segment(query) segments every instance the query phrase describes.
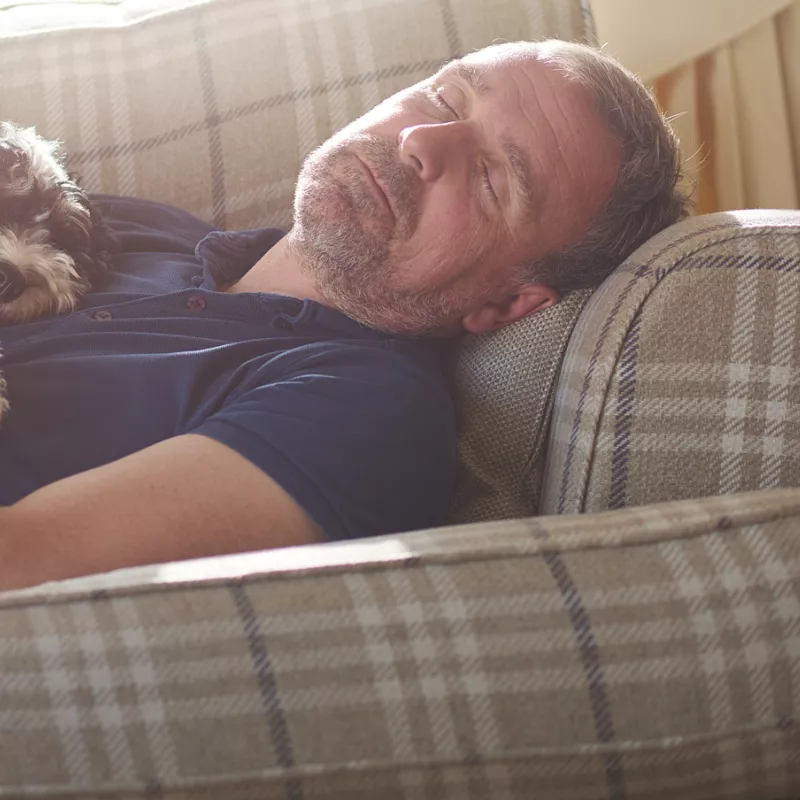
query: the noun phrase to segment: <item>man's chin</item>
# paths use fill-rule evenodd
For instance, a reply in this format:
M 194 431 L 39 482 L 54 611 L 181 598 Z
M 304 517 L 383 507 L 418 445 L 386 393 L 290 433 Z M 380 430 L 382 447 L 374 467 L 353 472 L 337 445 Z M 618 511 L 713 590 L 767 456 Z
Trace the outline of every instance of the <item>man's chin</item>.
M 368 247 L 370 251 L 386 250 L 394 235 L 394 219 L 364 187 L 352 181 L 343 181 L 332 177 L 324 181 L 315 181 L 313 185 L 299 186 L 295 200 L 295 222 L 304 226 L 315 238 L 320 237 L 342 240 L 356 247 Z

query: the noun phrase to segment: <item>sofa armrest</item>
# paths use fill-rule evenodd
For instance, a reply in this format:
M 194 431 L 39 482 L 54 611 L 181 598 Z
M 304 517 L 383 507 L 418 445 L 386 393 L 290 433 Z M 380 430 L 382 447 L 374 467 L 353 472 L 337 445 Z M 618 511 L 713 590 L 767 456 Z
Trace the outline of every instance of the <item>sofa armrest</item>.
M 257 553 L 138 569 L 0 595 L 0 795 L 97 798 L 116 793 L 133 800 L 156 796 L 247 798 L 324 797 L 328 800 L 423 797 L 531 798 L 531 786 L 549 800 L 626 798 L 633 800 L 790 797 L 800 795 L 800 735 L 796 718 L 800 702 L 800 488 L 602 513 L 483 523 L 371 540 Z
M 541 513 L 589 512 L 664 501 L 800 484 L 800 211 L 743 211 L 692 218 L 663 231 L 630 257 L 591 298 L 576 324 L 561 371 L 549 437 Z

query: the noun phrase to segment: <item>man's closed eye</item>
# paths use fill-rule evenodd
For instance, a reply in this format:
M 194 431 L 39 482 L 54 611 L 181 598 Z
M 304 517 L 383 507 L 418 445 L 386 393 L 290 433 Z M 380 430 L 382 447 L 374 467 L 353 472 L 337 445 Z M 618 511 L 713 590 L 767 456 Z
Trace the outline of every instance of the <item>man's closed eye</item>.
M 455 103 L 455 98 L 451 96 L 449 103 L 444 95 L 448 89 L 452 89 L 452 95 L 458 91 L 455 87 L 442 86 L 432 90 L 429 93 L 429 97 L 434 106 L 440 111 L 445 112 L 448 116 L 450 121 L 456 121 L 462 119 L 451 103 Z M 493 203 L 499 203 L 499 198 L 492 184 L 487 164 L 484 161 L 481 171 L 481 182 L 484 190 Z

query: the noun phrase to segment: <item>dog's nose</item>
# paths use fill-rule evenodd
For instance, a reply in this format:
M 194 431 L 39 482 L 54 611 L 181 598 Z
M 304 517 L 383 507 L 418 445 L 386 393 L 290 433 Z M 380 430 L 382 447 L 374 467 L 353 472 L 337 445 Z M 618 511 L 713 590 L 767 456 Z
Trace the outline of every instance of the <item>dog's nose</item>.
M 6 261 L 0 260 L 0 303 L 9 303 L 20 297 L 26 288 L 25 280 L 20 270 L 12 264 Z

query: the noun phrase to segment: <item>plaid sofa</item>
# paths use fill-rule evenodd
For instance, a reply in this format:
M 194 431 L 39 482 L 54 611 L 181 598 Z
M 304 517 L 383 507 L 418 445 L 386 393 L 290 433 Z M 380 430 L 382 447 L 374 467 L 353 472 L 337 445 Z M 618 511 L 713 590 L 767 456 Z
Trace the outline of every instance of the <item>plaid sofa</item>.
M 696 218 L 663 232 L 633 255 L 596 293 L 574 293 L 556 307 L 499 332 L 464 340 L 456 370 L 463 468 L 449 527 L 375 539 L 137 568 L 0 595 L 0 798 L 167 799 L 327 798 L 627 800 L 798 797 L 800 786 L 800 213 L 750 211 Z M 294 176 L 304 155 L 336 127 L 454 56 L 498 39 L 594 37 L 588 8 L 577 0 L 157 0 L 120 3 L 100 2 L 0 6 L 0 114 L 63 140 L 73 169 L 91 189 L 149 197 L 182 206 L 224 228 L 288 225 Z

